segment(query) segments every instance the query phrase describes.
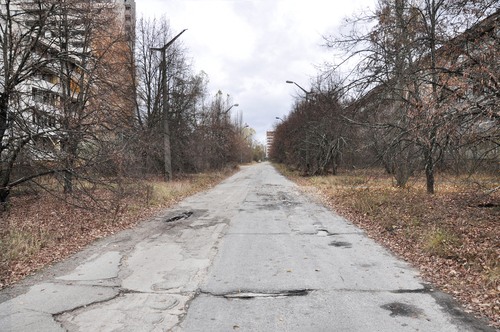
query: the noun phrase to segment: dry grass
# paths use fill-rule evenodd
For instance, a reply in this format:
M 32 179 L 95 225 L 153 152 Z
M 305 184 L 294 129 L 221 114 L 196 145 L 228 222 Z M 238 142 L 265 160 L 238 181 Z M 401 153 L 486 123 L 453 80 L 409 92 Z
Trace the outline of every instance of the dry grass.
M 132 227 L 142 220 L 152 216 L 162 209 L 172 206 L 180 200 L 197 192 L 205 190 L 232 174 L 234 170 L 189 176 L 167 183 L 160 180 L 135 181 L 124 184 L 112 191 L 100 190 L 96 191 L 97 201 L 88 200 L 82 204 L 81 196 L 77 202 L 64 202 L 46 192 L 21 189 L 11 197 L 10 210 L 0 215 L 0 289 L 11 284 L 47 265 L 60 260 L 79 250 L 93 241 L 124 229 Z M 82 209 L 71 203 L 78 203 L 89 207 Z M 52 181 L 47 180 L 45 186 Z
M 437 180 L 436 194 L 428 195 L 425 191 L 425 181 L 421 178 L 415 179 L 405 188 L 396 188 L 391 177 L 378 170 L 353 171 L 337 176 L 314 177 L 304 178 L 285 170 L 284 173 L 306 188 L 320 195 L 322 199 L 336 211 L 364 229 L 372 237 L 420 269 L 423 277 L 458 299 L 466 309 L 480 316 L 487 317 L 493 326 L 500 327 L 500 204 L 499 177 L 484 175 L 471 177 L 461 176 L 441 175 Z

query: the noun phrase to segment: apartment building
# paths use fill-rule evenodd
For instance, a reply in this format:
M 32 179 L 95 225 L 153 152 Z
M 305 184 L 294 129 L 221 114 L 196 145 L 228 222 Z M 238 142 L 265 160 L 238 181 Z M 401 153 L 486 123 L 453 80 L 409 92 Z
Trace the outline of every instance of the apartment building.
M 274 136 L 275 132 L 273 131 L 267 131 L 266 134 L 266 148 L 265 155 L 267 159 L 269 158 L 269 154 L 271 150 L 273 144 Z
M 135 34 L 136 12 L 136 6 L 134 0 L 121 0 L 122 2 L 119 8 L 122 9 L 122 19 L 124 23 L 124 30 L 128 39 L 133 45 L 135 38 Z
M 405 120 L 416 122 L 420 125 L 406 128 L 401 127 L 405 135 L 410 133 L 414 143 L 435 130 L 432 142 L 443 141 L 435 144 L 441 150 L 440 167 L 451 165 L 457 169 L 461 167 L 466 169 L 476 167 L 479 163 L 488 168 L 498 170 L 500 157 L 500 150 L 498 145 L 500 112 L 498 96 L 498 83 L 496 78 L 500 76 L 499 55 L 500 11 L 497 11 L 450 40 L 435 51 L 435 68 L 432 68 L 430 54 L 424 54 L 408 71 L 407 86 L 403 85 L 401 90 L 393 89 L 394 83 L 389 81 L 375 87 L 365 95 L 350 106 L 351 111 L 356 110 L 358 121 L 365 123 L 382 124 L 395 123 L 405 106 Z M 363 148 L 370 147 L 364 154 L 373 153 L 381 157 L 385 165 L 385 158 L 393 158 L 393 146 L 389 146 L 387 142 L 394 144 L 394 140 L 380 136 L 370 142 L 363 142 Z M 371 129 L 367 126 L 359 129 L 366 132 Z M 409 139 L 405 151 L 409 151 Z M 400 128 L 399 124 L 391 128 Z M 391 172 L 391 167 L 385 166 Z
M 1 124 L 7 129 L 2 134 L 2 142 L 7 140 L 23 142 L 29 140 L 30 149 L 23 149 L 34 159 L 50 160 L 60 148 L 63 132 L 74 132 L 73 124 L 77 119 L 82 120 L 86 115 L 82 113 L 89 103 L 89 91 L 98 89 L 95 77 L 96 57 L 101 56 L 104 43 L 111 38 L 105 34 L 112 29 L 119 30 L 124 33 L 128 42 L 133 48 L 135 23 L 135 0 L 94 0 L 90 1 L 70 0 L 64 2 L 47 0 L 18 0 L 0 4 L 0 23 L 3 42 L 0 46 L 3 55 L 0 60 L 0 90 L 8 104 L 3 111 L 6 122 Z M 4 27 L 13 27 L 10 31 Z

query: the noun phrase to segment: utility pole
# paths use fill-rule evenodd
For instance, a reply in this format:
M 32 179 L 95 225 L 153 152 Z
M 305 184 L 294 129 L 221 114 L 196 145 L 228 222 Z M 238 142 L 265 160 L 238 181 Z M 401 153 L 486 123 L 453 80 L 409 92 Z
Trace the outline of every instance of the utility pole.
M 183 33 L 188 29 L 184 29 L 170 41 L 160 48 L 150 48 L 150 50 L 155 51 L 160 51 L 162 59 L 160 64 L 161 68 L 162 78 L 161 76 L 162 84 L 162 109 L 163 121 L 164 155 L 164 163 L 165 181 L 172 181 L 171 151 L 170 136 L 170 132 L 168 116 L 168 97 L 167 74 L 167 66 L 166 51 L 169 46 Z
M 306 172 L 308 176 L 310 171 L 310 166 L 309 139 L 309 135 L 308 128 L 306 128 L 305 136 L 306 154 L 305 158 L 306 160 Z M 308 91 L 294 81 L 287 80 L 286 83 L 295 85 L 305 93 L 306 105 L 308 106 L 312 105 L 310 103 L 309 95 L 313 94 L 313 92 L 312 91 Z M 306 115 L 306 123 L 309 124 L 309 113 L 307 110 Z

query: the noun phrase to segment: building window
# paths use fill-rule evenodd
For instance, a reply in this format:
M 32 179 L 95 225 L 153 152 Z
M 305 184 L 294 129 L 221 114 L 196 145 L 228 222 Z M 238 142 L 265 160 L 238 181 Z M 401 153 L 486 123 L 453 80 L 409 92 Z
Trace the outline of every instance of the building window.
M 76 48 L 84 48 L 85 44 L 84 42 L 78 41 L 73 41 L 72 44 L 73 47 Z
M 55 75 L 49 71 L 45 70 L 37 70 L 39 71 L 35 72 L 34 77 L 51 83 L 53 84 L 57 84 L 59 82 L 59 78 Z
M 57 94 L 50 91 L 34 88 L 32 88 L 32 92 L 33 100 L 36 102 L 45 104 L 53 106 L 57 106 L 59 103 L 59 97 Z
M 34 110 L 32 115 L 32 119 L 33 123 L 34 124 L 40 127 L 50 127 L 54 128 L 56 125 L 56 121 L 55 117 L 47 113 L 48 112 L 38 111 Z

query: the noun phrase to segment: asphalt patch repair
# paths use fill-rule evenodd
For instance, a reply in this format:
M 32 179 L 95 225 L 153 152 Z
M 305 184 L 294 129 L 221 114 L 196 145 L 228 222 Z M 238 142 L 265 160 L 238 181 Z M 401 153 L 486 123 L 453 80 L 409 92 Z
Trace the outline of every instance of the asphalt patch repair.
M 352 248 L 352 244 L 348 242 L 340 241 L 333 241 L 329 243 L 329 246 L 339 247 L 348 248 Z
M 381 308 L 387 310 L 391 311 L 390 317 L 401 316 L 408 317 L 417 318 L 423 314 L 423 311 L 415 306 L 403 303 L 397 302 L 393 302 L 381 306 Z

